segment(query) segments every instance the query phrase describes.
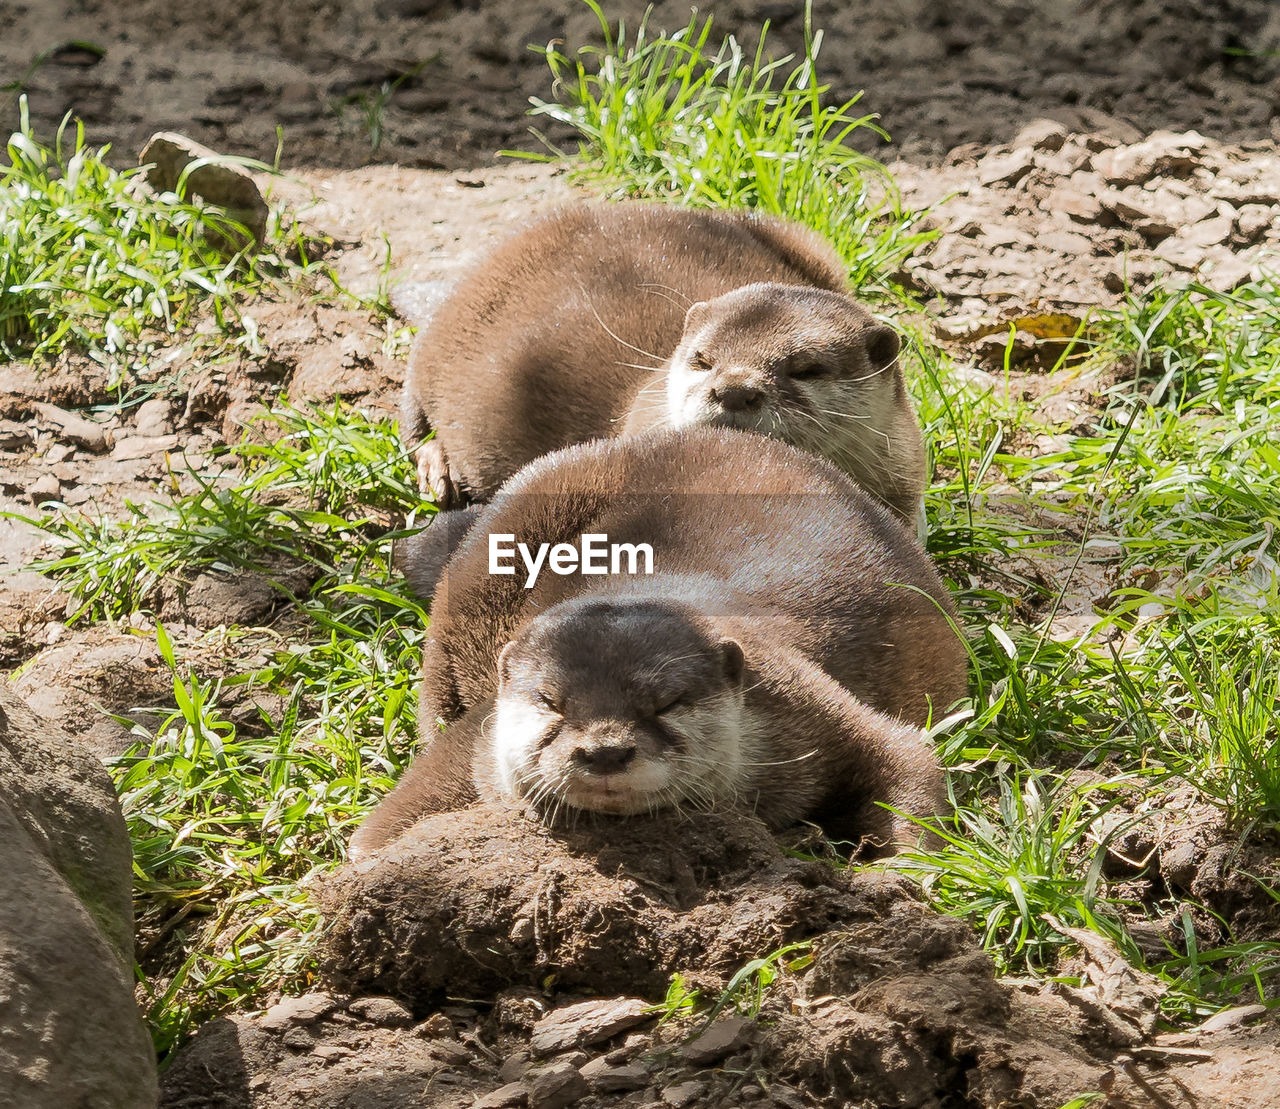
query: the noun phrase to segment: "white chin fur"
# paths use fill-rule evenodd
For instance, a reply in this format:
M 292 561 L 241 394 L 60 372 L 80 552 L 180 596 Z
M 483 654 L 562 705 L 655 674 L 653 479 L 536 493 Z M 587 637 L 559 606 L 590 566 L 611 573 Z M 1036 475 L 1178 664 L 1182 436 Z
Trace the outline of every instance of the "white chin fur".
M 493 726 L 493 751 L 498 773 L 498 786 L 503 797 L 512 801 L 520 795 L 516 784 L 528 775 L 539 738 L 555 719 L 554 714 L 522 700 L 498 698 Z

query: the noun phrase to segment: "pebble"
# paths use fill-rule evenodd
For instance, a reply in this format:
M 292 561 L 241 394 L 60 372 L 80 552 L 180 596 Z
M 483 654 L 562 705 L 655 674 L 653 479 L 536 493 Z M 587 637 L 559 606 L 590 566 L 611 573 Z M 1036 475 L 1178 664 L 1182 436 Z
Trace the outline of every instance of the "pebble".
M 590 1093 L 590 1087 L 576 1067 L 566 1062 L 556 1063 L 531 1073 L 528 1079 L 528 1103 L 531 1109 L 561 1109 L 574 1104 Z
M 608 1040 L 617 1034 L 653 1018 L 649 1003 L 640 998 L 621 998 L 617 999 L 584 1002 L 553 1010 L 535 1023 L 531 1043 L 534 1054 L 542 1056 L 551 1055 L 576 1047 L 588 1046 Z

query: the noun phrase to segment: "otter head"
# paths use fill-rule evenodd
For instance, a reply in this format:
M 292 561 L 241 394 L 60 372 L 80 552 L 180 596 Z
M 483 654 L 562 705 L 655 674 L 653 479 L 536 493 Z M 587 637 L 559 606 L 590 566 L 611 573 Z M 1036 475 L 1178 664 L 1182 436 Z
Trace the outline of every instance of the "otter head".
M 909 520 L 914 514 L 924 482 L 923 444 L 898 365 L 898 335 L 843 294 L 809 287 L 754 283 L 688 309 L 683 335 L 667 366 L 667 421 L 676 428 L 696 424 L 746 429 L 777 438 L 830 460 Z
M 720 637 L 695 610 L 678 604 L 644 600 L 575 599 L 556 605 L 534 619 L 500 652 L 499 687 L 490 734 L 499 792 L 512 799 L 528 799 L 539 812 L 552 818 L 564 808 L 629 815 L 682 804 L 709 806 L 732 795 L 743 765 L 743 652 L 734 640 Z

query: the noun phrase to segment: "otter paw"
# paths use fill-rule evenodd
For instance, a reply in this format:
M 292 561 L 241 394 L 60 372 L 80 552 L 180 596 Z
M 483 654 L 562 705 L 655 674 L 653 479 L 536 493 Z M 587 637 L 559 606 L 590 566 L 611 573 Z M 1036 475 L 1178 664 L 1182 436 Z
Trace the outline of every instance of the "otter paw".
M 419 490 L 424 497 L 431 498 L 439 509 L 445 510 L 456 507 L 459 500 L 457 488 L 451 478 L 446 457 L 442 446 L 434 439 L 422 444 L 416 451 Z

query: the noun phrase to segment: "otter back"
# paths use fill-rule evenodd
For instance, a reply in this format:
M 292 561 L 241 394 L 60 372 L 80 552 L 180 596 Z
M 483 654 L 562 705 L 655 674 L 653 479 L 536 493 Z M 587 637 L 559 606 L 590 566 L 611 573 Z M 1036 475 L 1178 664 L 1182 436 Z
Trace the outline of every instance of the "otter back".
M 502 244 L 475 268 L 437 310 L 411 351 L 403 398 L 401 432 L 412 447 L 436 432 L 421 472 L 447 506 L 466 498 L 487 500 L 518 468 L 553 449 L 644 427 L 698 422 L 755 429 L 826 455 L 909 519 L 924 481 L 922 442 L 896 361 L 897 339 L 845 296 L 845 269 L 833 249 L 801 226 L 747 213 L 695 211 L 653 204 L 580 205 L 558 211 Z M 814 354 L 830 359 L 829 372 L 862 384 L 862 397 L 823 402 L 832 386 L 813 372 Z M 691 345 L 676 368 L 666 365 L 684 337 Z M 749 297 L 720 300 L 747 285 L 759 286 Z M 763 343 L 755 336 L 763 320 L 776 321 Z M 827 302 L 809 304 L 805 290 L 827 293 Z M 779 338 L 804 335 L 799 350 Z M 853 339 L 856 358 L 837 349 Z M 718 351 L 724 358 L 718 367 L 706 361 Z M 683 393 L 668 397 L 669 378 Z M 793 420 L 779 418 L 799 405 Z

